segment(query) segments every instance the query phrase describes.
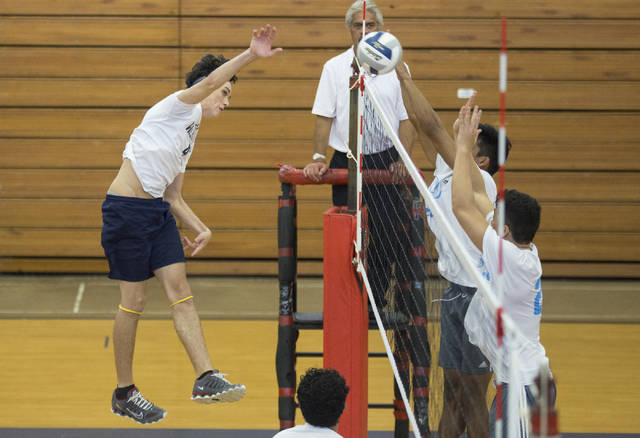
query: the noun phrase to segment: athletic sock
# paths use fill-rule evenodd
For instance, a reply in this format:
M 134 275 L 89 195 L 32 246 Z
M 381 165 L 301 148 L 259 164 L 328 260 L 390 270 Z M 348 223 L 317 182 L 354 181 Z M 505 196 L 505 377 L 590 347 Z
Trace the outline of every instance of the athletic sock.
M 117 387 L 115 393 L 116 399 L 123 400 L 127 398 L 128 392 L 134 388 L 136 388 L 134 384 L 128 386 L 123 388 Z

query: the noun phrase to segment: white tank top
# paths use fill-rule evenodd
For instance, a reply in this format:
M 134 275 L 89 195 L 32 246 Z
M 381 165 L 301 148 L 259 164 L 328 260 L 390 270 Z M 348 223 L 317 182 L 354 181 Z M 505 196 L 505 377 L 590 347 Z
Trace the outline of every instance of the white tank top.
M 478 268 L 482 269 L 482 254 L 465 233 L 454 214 L 452 208 L 452 181 L 453 171 L 439 154 L 436 161 L 435 177 L 429 189 L 434 197 L 440 208 L 444 213 L 446 219 L 452 227 L 466 251 L 472 258 Z M 436 238 L 436 248 L 438 252 L 438 268 L 441 275 L 451 282 L 468 287 L 477 287 L 472 277 L 464 268 L 451 247 L 438 222 L 427 207 L 427 218 L 429 226 Z M 495 182 L 487 172 L 480 170 L 485 184 L 487 195 L 491 201 L 495 203 L 497 191 Z
M 147 111 L 141 123 L 132 133 L 123 153 L 123 157 L 131 160 L 133 168 L 145 192 L 156 198 L 161 198 L 167 186 L 172 183 L 177 175 L 185 172 L 188 161 L 193 151 L 195 139 L 200 125 L 202 114 L 201 104 L 188 104 L 181 101 L 177 97 L 181 90 L 170 95 L 157 103 Z

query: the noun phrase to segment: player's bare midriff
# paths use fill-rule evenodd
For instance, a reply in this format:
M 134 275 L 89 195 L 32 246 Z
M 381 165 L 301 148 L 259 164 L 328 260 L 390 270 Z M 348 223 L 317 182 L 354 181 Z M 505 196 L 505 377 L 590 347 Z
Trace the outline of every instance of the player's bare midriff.
M 144 190 L 135 172 L 129 159 L 124 159 L 117 175 L 108 189 L 108 194 L 120 196 L 140 198 L 145 198 L 149 199 L 154 197 L 144 191 Z

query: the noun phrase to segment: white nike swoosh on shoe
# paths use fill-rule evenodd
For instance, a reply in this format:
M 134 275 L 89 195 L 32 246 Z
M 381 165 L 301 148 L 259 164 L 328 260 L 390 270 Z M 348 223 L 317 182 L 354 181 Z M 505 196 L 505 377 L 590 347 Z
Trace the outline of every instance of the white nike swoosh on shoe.
M 202 390 L 204 390 L 204 386 L 197 386 L 197 389 Z
M 127 412 L 128 412 L 134 417 L 138 419 L 142 419 L 144 414 L 140 413 L 137 414 L 130 410 L 131 409 L 126 408 Z

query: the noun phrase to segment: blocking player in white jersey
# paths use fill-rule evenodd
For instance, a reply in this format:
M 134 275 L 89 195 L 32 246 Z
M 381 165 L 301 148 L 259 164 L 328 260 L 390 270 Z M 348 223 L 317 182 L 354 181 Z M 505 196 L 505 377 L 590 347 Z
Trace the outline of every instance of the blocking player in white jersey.
M 438 222 L 428 210 L 427 215 L 428 224 L 436 238 L 436 248 L 438 252 L 438 268 L 441 275 L 450 282 L 444 293 L 441 308 L 441 333 L 438 365 L 444 369 L 443 409 L 438 429 L 439 436 L 445 438 L 457 438 L 465 432 L 469 438 L 486 438 L 489 434 L 488 412 L 485 401 L 487 388 L 492 374 L 487 360 L 477 346 L 471 344 L 464 328 L 464 318 L 477 287 L 471 275 L 467 273 L 451 247 Z M 429 188 L 437 204 L 443 212 L 468 253 L 480 265 L 481 253 L 468 238 L 453 214 L 451 203 L 451 192 L 455 151 L 455 141 L 445 129 L 433 108 L 416 86 L 403 65 L 399 63 L 397 71 L 401 86 L 404 103 L 411 121 L 419 134 L 419 139 L 426 156 L 435 166 L 434 179 Z M 474 160 L 480 170 L 482 188 L 490 199 L 495 199 L 497 192 L 492 176 L 498 169 L 498 131 L 490 125 L 482 125 L 483 131 L 474 145 Z
M 510 388 L 525 394 L 528 404 L 533 404 L 531 387 L 542 363 L 548 362 L 544 349 L 540 342 L 540 323 L 542 310 L 541 265 L 537 249 L 532 242 L 539 226 L 541 209 L 535 198 L 515 190 L 505 190 L 505 219 L 504 234 L 499 236 L 497 230 L 497 214 L 493 215 L 492 223 L 488 226 L 486 218 L 494 212 L 494 205 L 485 192 L 480 174 L 472 155 L 478 128 L 481 112 L 476 106 L 472 113 L 468 102 L 460 111 L 453 179 L 452 199 L 453 211 L 460 224 L 475 246 L 481 251 L 484 264 L 484 274 L 492 285 L 496 285 L 499 264 L 500 240 L 502 236 L 502 276 L 504 296 L 502 305 L 505 313 L 513 320 L 522 334 L 513 341 L 519 354 L 518 381 L 524 384 L 524 388 Z M 503 383 L 503 401 L 494 401 L 491 414 L 491 436 L 495 434 L 494 415 L 496 403 L 503 403 L 509 390 L 510 374 L 509 366 L 495 369 L 498 357 L 495 320 L 488 308 L 482 294 L 477 293 L 471 301 L 465 319 L 465 327 L 472 343 L 478 346 L 491 363 L 494 368 L 497 383 Z M 549 398 L 555 401 L 555 386 Z M 507 422 L 505 417 L 503 425 L 506 429 Z
M 115 318 L 113 338 L 117 383 L 112 398 L 112 411 L 142 424 L 153 423 L 165 418 L 166 412 L 146 399 L 134 384 L 132 365 L 138 319 L 145 306 L 145 281 L 153 276 L 157 277 L 166 293 L 172 312 L 175 328 L 193 366 L 196 376 L 191 399 L 199 403 L 230 402 L 240 400 L 246 392 L 244 385 L 230 383 L 214 368 L 205 343 L 199 318 L 186 277 L 184 246 L 192 250 L 192 256 L 200 252 L 209 242 L 212 232 L 191 209 L 182 197 L 182 189 L 187 163 L 192 153 L 201 119 L 217 117 L 228 105 L 236 72 L 259 58 L 269 57 L 283 49 L 271 49 L 276 28 L 267 25 L 258 31 L 254 30 L 249 49 L 229 60 L 206 54 L 186 76 L 186 89 L 171 94 L 148 110 L 141 123 L 133 132 L 125 148 L 122 165 L 110 186 L 102 208 L 103 217 L 102 244 L 110 266 L 109 277 L 120 282 L 121 301 Z M 181 240 L 174 216 L 197 234 L 192 243 L 186 236 Z

